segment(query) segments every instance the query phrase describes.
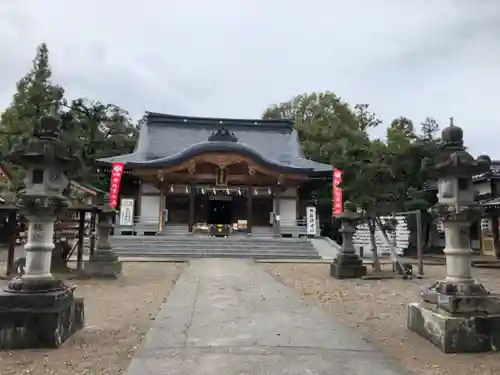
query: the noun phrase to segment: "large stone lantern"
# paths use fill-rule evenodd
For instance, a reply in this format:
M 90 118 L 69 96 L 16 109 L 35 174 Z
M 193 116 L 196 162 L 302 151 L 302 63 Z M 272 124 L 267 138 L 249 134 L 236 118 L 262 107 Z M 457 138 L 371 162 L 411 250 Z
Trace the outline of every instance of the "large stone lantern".
M 84 270 L 86 274 L 97 277 L 110 278 L 117 278 L 122 272 L 122 263 L 112 248 L 110 237 L 113 228 L 112 219 L 116 214 L 116 210 L 109 205 L 109 196 L 101 196 L 100 209 L 98 216 L 97 233 L 97 244 L 95 252 L 91 256 L 88 262 L 84 263 Z
M 349 202 L 345 202 L 343 212 L 336 216 L 337 218 L 341 220 L 341 226 L 340 231 L 342 235 L 342 245 L 336 258 L 330 266 L 330 275 L 335 278 L 339 279 L 350 278 L 359 278 L 365 276 L 367 271 L 360 258 L 356 253 L 353 238 L 354 235 L 361 217 L 356 211 L 355 207 Z
M 454 125 L 452 119 L 450 125 L 442 131 L 442 151 L 432 160 L 426 159 L 422 162 L 423 172 L 437 179 L 438 187 L 438 202 L 434 208 L 442 219 L 445 235 L 446 276 L 444 280 L 438 281 L 422 293 L 422 302 L 409 304 L 408 327 L 433 343 L 446 353 L 471 352 L 480 352 L 493 350 L 500 345 L 500 306 L 498 298 L 491 295 L 482 284 L 477 283 L 472 276 L 470 237 L 469 230 L 470 225 L 480 219 L 483 213 L 482 207 L 474 202 L 475 192 L 472 181 L 472 176 L 489 171 L 491 161 L 488 156 L 481 156 L 475 159 L 464 149 L 462 129 Z
M 66 286 L 62 280 L 55 279 L 51 273 L 51 254 L 54 247 L 54 225 L 57 214 L 69 204 L 63 193 L 69 182 L 67 172 L 75 170 L 77 164 L 59 138 L 59 120 L 51 115 L 41 118 L 39 126 L 31 140 L 15 146 L 7 158 L 12 164 L 22 166 L 26 171 L 25 190 L 18 195 L 16 204 L 23 215 L 28 219 L 28 238 L 24 248 L 26 255 L 25 274 L 10 281 L 6 289 L 0 295 L 0 348 L 7 349 L 45 347 L 57 347 L 79 329 L 83 328 L 83 300 L 74 298 L 74 288 Z

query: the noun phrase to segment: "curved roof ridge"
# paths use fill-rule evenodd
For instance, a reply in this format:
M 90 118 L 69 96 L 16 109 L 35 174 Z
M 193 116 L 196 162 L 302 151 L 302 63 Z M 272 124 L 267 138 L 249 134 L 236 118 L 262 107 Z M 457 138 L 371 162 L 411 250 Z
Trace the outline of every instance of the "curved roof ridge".
M 210 141 L 204 141 L 192 145 L 189 147 L 173 155 L 147 160 L 137 163 L 136 167 L 152 168 L 156 165 L 163 165 L 183 162 L 193 156 L 209 152 L 225 152 L 223 153 L 234 152 L 244 154 L 262 163 L 271 167 L 278 168 L 290 171 L 303 172 L 312 172 L 313 168 L 309 167 L 302 167 L 294 166 L 270 159 L 263 155 L 257 150 L 250 146 L 240 142 Z M 134 162 L 133 161 L 128 164 L 134 167 Z
M 266 126 L 289 129 L 293 128 L 293 122 L 289 120 L 279 120 L 257 119 L 216 118 L 208 117 L 187 116 L 166 114 L 154 112 L 146 112 L 148 124 L 154 125 L 157 124 L 168 124 L 170 123 L 175 124 L 184 123 L 192 125 L 199 125 L 222 126 L 226 125 L 243 126 Z

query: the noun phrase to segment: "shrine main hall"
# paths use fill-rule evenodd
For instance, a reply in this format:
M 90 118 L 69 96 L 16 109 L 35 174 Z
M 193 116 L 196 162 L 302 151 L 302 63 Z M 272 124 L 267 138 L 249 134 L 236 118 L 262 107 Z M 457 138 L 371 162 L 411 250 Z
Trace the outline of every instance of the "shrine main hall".
M 159 233 L 171 226 L 185 226 L 189 232 L 209 232 L 212 225 L 223 225 L 233 231 L 251 233 L 254 228 L 261 227 L 273 228 L 277 234 L 304 224 L 306 209 L 311 197 L 299 193 L 302 186 L 312 179 L 328 179 L 332 175 L 333 166 L 306 159 L 301 151 L 298 135 L 291 121 L 273 120 L 222 119 L 180 116 L 147 112 L 141 124 L 136 148 L 132 153 L 98 160 L 96 164 L 109 168 L 115 162 L 124 162 L 125 170 L 135 181 L 135 189 L 121 185 L 120 198 L 133 199 L 136 222 L 153 226 Z

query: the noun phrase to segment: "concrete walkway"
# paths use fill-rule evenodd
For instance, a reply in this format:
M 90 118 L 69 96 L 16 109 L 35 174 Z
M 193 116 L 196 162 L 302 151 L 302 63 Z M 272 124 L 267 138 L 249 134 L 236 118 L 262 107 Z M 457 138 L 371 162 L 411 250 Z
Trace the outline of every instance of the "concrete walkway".
M 181 277 L 161 310 L 127 371 L 126 375 L 258 375 L 297 374 L 340 375 L 400 375 L 388 361 L 360 338 L 314 306 L 305 304 L 295 292 L 282 284 L 265 271 L 264 265 L 245 260 L 195 259 Z

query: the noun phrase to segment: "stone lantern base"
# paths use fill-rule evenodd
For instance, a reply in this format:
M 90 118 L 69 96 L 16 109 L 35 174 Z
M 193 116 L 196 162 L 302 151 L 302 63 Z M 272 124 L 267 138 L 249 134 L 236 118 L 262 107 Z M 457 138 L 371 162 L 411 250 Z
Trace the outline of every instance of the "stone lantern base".
M 424 302 L 409 304 L 407 324 L 409 329 L 418 334 L 437 346 L 445 353 L 464 353 L 497 351 L 500 346 L 500 298 L 487 293 L 481 284 L 474 284 L 467 286 L 468 290 L 454 291 L 446 291 L 442 289 L 451 287 L 444 282 L 438 282 L 436 286 L 431 288 L 422 294 Z
M 117 256 L 112 250 L 100 251 L 97 249 L 95 253 L 90 257 L 89 261 L 84 263 L 84 273 L 92 277 L 112 278 L 116 278 L 122 274 L 122 262 L 118 260 Z
M 367 270 L 365 266 L 363 266 L 362 261 L 356 253 L 350 254 L 344 254 L 340 253 L 330 266 L 330 275 L 335 278 L 339 279 L 352 278 L 360 278 L 367 275 Z
M 49 291 L 24 289 L 15 291 L 8 288 L 0 293 L 0 350 L 6 350 L 36 348 L 57 348 L 76 332 L 84 327 L 84 304 L 83 299 L 74 297 L 74 289 L 66 286 L 60 282 L 60 288 Z M 23 282 L 19 279 L 10 283 L 18 286 Z

